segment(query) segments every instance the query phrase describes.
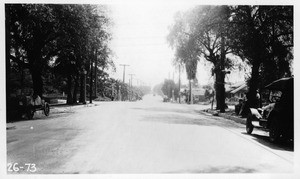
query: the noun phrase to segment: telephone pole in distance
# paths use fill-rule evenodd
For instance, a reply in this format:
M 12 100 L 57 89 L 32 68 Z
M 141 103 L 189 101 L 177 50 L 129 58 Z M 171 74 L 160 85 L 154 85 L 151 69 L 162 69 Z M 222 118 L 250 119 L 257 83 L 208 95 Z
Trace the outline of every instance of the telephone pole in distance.
M 126 66 L 130 66 L 127 64 L 120 64 L 120 66 L 123 66 L 123 83 L 125 83 L 125 70 Z

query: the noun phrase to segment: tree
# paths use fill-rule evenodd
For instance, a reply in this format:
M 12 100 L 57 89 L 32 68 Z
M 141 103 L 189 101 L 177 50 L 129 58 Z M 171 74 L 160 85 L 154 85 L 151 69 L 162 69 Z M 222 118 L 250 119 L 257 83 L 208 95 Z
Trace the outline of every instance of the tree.
M 226 68 L 229 68 L 233 65 L 230 60 L 226 55 L 232 52 L 231 51 L 227 38 L 230 13 L 228 6 L 198 6 L 180 16 L 175 16 L 175 23 L 171 29 L 168 39 L 171 45 L 177 49 L 176 54 L 179 58 L 177 59 L 184 59 L 183 62 L 186 66 L 186 70 L 190 72 L 190 77 L 195 77 L 192 75 L 196 74 L 197 62 L 201 57 L 212 63 L 214 66 L 211 73 L 216 75 L 215 84 L 217 103 L 217 107 L 221 112 L 225 112 L 225 95 L 224 80 L 226 72 Z
M 178 97 L 178 93 L 179 89 L 178 87 L 173 80 L 165 79 L 165 80 L 161 88 L 161 90 L 165 96 L 166 95 L 169 99 L 172 99 L 173 98 L 173 94 L 176 100 Z
M 28 68 L 32 76 L 34 94 L 42 95 L 43 89 L 42 73 L 54 52 L 49 50 L 52 45 L 54 40 L 59 36 L 58 29 L 58 25 L 57 16 L 53 15 L 53 10 L 56 6 L 55 5 L 19 4 L 6 4 L 6 11 L 7 23 L 6 29 L 8 34 L 7 43 L 11 45 L 6 47 L 9 55 L 7 58 L 7 63 L 13 61 L 24 68 Z M 16 55 L 21 51 L 20 55 Z
M 110 51 L 106 44 L 110 39 L 110 35 L 108 26 L 109 22 L 104 6 L 88 5 L 80 5 L 36 4 L 5 4 L 6 22 L 6 46 L 7 58 L 6 56 L 7 71 L 10 72 L 12 64 L 23 69 L 29 69 L 32 77 L 33 87 L 33 92 L 41 96 L 44 92 L 43 81 L 44 76 L 48 73 L 53 73 L 57 77 L 67 82 L 68 103 L 72 104 L 77 101 L 77 92 L 79 88 L 79 81 L 81 84 L 80 91 L 82 96 L 83 82 L 83 71 L 88 71 L 91 75 L 93 70 L 88 67 L 93 67 L 93 62 L 89 59 L 99 59 L 99 68 L 107 63 L 112 64 L 112 61 L 109 61 Z M 11 75 L 8 75 L 8 82 Z M 90 78 L 95 81 L 94 77 Z
M 256 90 L 274 80 L 282 77 L 291 75 L 290 64 L 293 57 L 292 53 L 293 49 L 293 6 L 231 6 L 232 15 L 231 28 L 232 26 L 231 40 L 234 53 L 247 60 L 252 66 L 252 70 L 251 77 L 249 81 L 249 95 L 248 102 L 250 107 L 256 106 L 255 96 L 256 94 Z
M 175 64 L 180 64 L 178 65 L 184 64 L 189 82 L 189 88 L 190 92 L 189 94 L 189 98 L 188 102 L 192 100 L 192 90 L 191 81 L 195 79 L 196 77 L 197 70 L 197 66 L 199 58 L 198 54 L 195 52 L 197 52 L 193 43 L 189 38 L 186 31 L 187 25 L 185 24 L 185 20 L 183 15 L 179 13 L 177 13 L 175 17 L 175 23 L 170 30 L 170 32 L 167 38 L 168 41 L 172 47 L 176 49 L 175 56 Z

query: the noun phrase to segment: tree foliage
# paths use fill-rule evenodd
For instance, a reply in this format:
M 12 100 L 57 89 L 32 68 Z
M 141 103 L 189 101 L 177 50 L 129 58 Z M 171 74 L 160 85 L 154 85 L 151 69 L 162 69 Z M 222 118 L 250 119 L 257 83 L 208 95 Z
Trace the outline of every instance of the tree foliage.
M 249 82 L 249 105 L 252 106 L 256 103 L 251 99 L 255 99 L 256 90 L 277 79 L 286 76 L 291 76 L 290 65 L 293 58 L 293 6 L 231 6 L 232 16 L 232 32 L 231 41 L 235 53 L 248 61 L 252 66 L 252 73 Z
M 8 82 L 13 65 L 18 67 L 22 70 L 29 69 L 32 79 L 33 92 L 41 96 L 44 94 L 44 77 L 49 75 L 53 78 L 62 80 L 67 84 L 66 91 L 68 95 L 68 103 L 77 102 L 77 93 L 80 84 L 81 96 L 82 94 L 83 76 L 83 72 L 87 71 L 90 76 L 91 81 L 94 82 L 95 78 L 92 72 L 106 69 L 111 65 L 113 68 L 113 63 L 110 59 L 112 53 L 108 46 L 108 42 L 111 37 L 109 30 L 110 21 L 105 6 L 94 5 L 66 4 L 5 4 L 6 24 L 6 60 L 8 76 Z M 8 88 L 12 87 L 8 83 Z M 19 88 L 23 88 L 22 84 Z
M 170 99 L 173 97 L 173 93 L 176 100 L 178 97 L 179 88 L 178 85 L 176 85 L 174 81 L 169 79 L 165 79 L 165 80 L 161 88 L 161 90 L 165 96 L 166 96 Z
M 211 70 L 216 76 L 215 86 L 217 93 L 217 107 L 223 111 L 225 107 L 225 89 L 224 87 L 225 69 L 232 66 L 230 59 L 226 58 L 226 55 L 231 52 L 227 36 L 229 32 L 228 27 L 230 12 L 228 6 L 197 6 L 180 16 L 178 14 L 175 19 L 175 23 L 172 27 L 169 34 L 168 39 L 170 43 L 176 50 L 175 56 L 183 63 L 185 64 L 189 80 L 191 79 L 195 79 L 197 67 L 197 61 L 202 58 L 212 63 L 215 67 Z
M 272 81 L 281 77 L 289 76 L 293 73 L 290 71 L 291 61 L 293 58 L 293 6 L 197 6 L 183 13 L 177 13 L 174 19 L 175 23 L 170 29 L 168 40 L 171 46 L 175 48 L 175 59 L 187 66 L 188 78 L 193 77 L 197 65 L 196 61 L 200 59 L 205 59 L 213 64 L 212 74 L 216 75 L 215 82 L 215 86 L 217 102 L 217 108 L 224 109 L 224 100 L 225 96 L 224 81 L 226 71 L 230 70 L 234 63 L 227 55 L 232 54 L 240 57 L 252 66 L 252 71 L 249 83 L 250 90 L 249 93 L 249 103 L 254 104 L 251 99 L 255 99 L 255 93 L 257 89 Z

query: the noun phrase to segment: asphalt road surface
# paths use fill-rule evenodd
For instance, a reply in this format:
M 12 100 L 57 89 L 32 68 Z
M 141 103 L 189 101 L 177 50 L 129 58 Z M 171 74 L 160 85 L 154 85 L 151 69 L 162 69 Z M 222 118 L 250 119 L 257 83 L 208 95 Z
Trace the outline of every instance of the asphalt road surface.
M 292 173 L 294 169 L 294 149 L 287 144 L 275 145 L 269 142 L 266 132 L 255 130 L 252 135 L 246 134 L 244 125 L 222 118 L 200 113 L 200 110 L 209 106 L 163 103 L 159 96 L 147 95 L 142 101 L 134 102 L 96 102 L 92 105 L 72 107 L 63 107 L 52 109 L 49 117 L 37 114 L 32 121 L 24 121 L 8 124 L 7 133 L 7 154 L 8 174 L 30 173 L 49 174 L 67 174 L 138 173 L 233 173 Z

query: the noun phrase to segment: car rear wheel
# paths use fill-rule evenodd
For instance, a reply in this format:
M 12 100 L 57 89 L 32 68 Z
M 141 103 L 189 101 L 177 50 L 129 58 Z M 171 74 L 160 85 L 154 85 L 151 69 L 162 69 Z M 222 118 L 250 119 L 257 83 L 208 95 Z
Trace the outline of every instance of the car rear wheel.
M 50 108 L 48 103 L 45 103 L 44 108 L 44 113 L 47 117 L 48 116 L 50 112 Z
M 280 137 L 279 125 L 278 127 L 276 120 L 274 120 L 270 123 L 269 132 L 269 137 L 270 141 L 274 143 L 277 142 Z
M 29 109 L 27 112 L 27 118 L 28 120 L 32 120 L 34 115 L 34 111 L 35 112 L 33 109 Z
M 246 132 L 249 134 L 251 134 L 253 130 L 254 126 L 252 124 L 252 116 L 253 115 L 249 114 L 246 121 Z

